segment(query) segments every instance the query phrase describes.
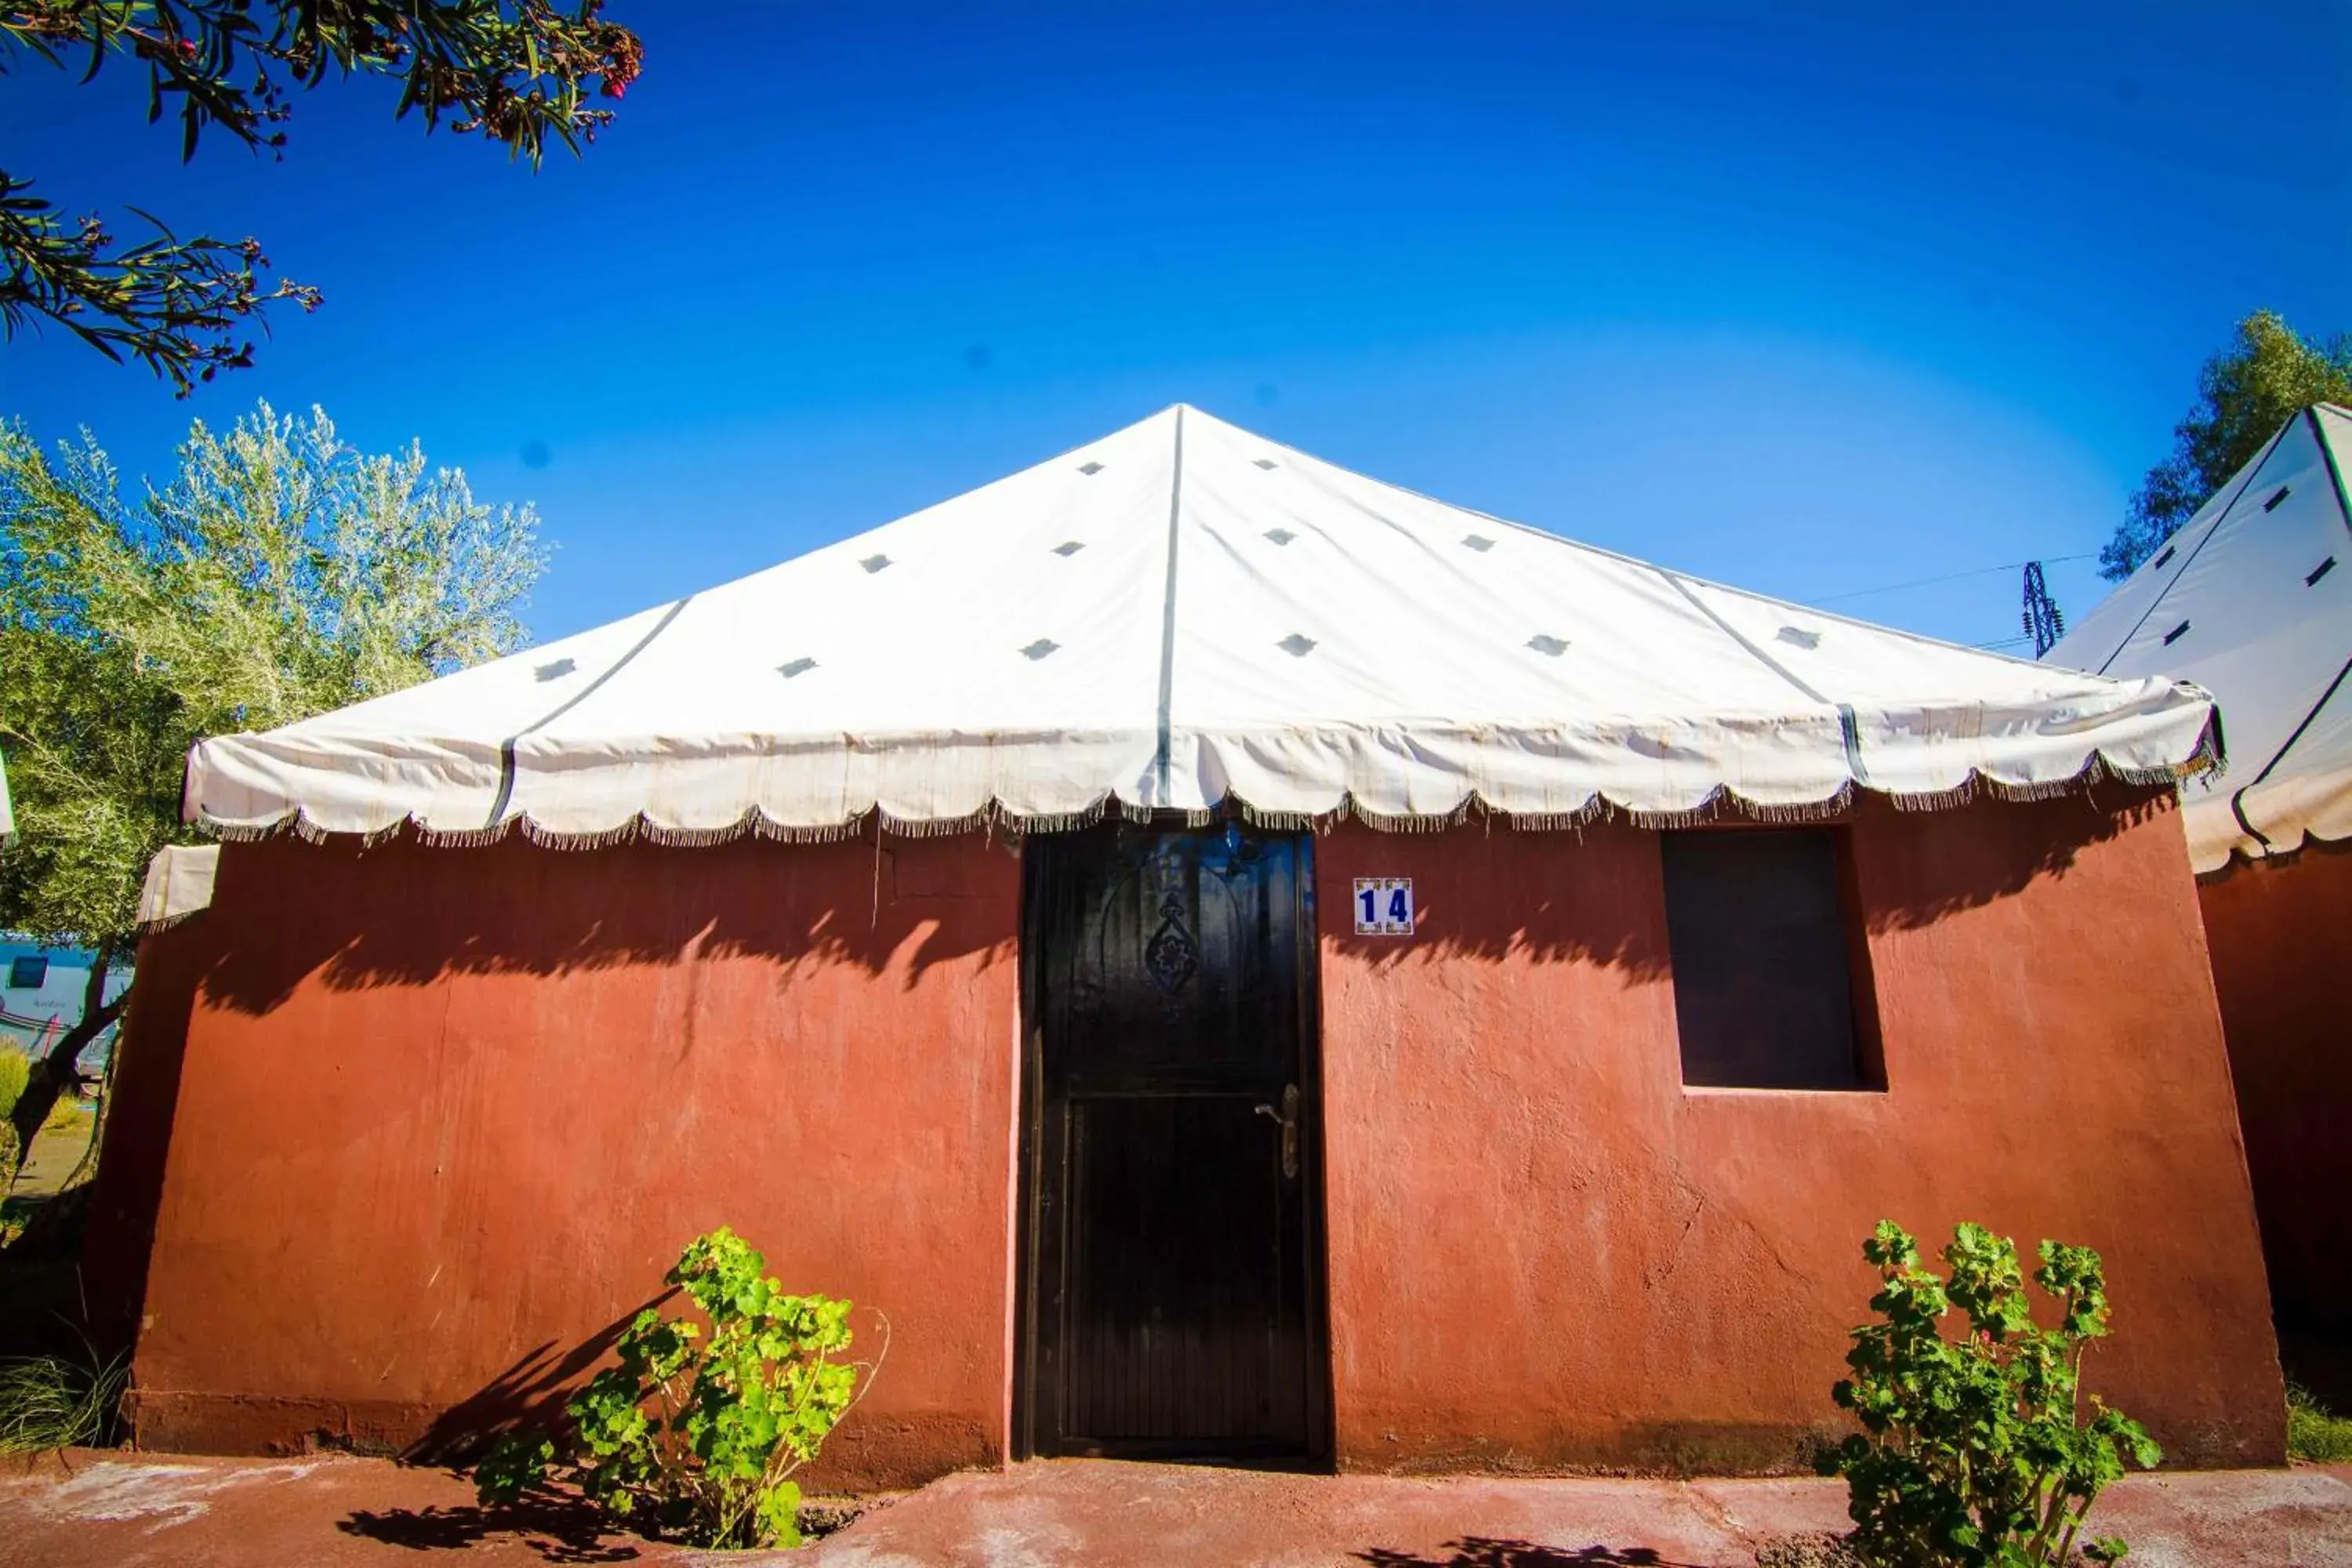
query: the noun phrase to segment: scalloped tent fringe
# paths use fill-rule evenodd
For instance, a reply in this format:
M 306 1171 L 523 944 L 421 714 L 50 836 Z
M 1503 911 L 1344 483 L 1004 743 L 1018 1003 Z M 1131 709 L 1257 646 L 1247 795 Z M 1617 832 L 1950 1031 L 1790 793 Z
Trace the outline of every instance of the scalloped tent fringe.
M 1757 804 L 1721 785 L 1696 807 L 1661 812 L 1626 807 L 1597 793 L 1577 810 L 1551 813 L 1514 813 L 1491 806 L 1474 793 L 1445 814 L 1393 815 L 1375 811 L 1349 796 L 1324 814 L 1264 810 L 1234 795 L 1212 808 L 1162 811 L 1106 795 L 1078 812 L 1020 816 L 996 802 L 956 818 L 906 820 L 875 807 L 835 825 L 794 826 L 775 823 L 754 807 L 733 824 L 708 829 L 668 828 L 639 816 L 611 828 L 585 833 L 555 832 L 521 815 L 488 829 L 436 830 L 410 817 L 373 832 L 349 835 L 320 827 L 299 811 L 275 824 L 252 827 L 203 819 L 202 825 L 226 842 L 257 841 L 289 833 L 313 843 L 355 838 L 371 847 L 406 833 L 421 845 L 443 847 L 485 847 L 516 835 L 546 848 L 587 850 L 642 842 L 666 847 L 709 847 L 751 837 L 795 845 L 862 839 L 875 831 L 908 839 L 980 832 L 1007 836 L 1077 831 L 1114 815 L 1139 825 L 1180 816 L 1188 827 L 1206 826 L 1228 814 L 1265 830 L 1327 832 L 1349 816 L 1381 833 L 1435 833 L 1463 826 L 1475 818 L 1520 832 L 1578 829 L 1612 818 L 1654 832 L 1731 820 L 1794 825 L 1834 819 L 1848 814 L 1860 792 L 1879 795 L 1903 812 L 1958 809 L 1983 794 L 2006 802 L 2032 802 L 2087 791 L 2106 779 L 2142 788 L 2173 784 L 2223 766 L 2215 727 L 2210 724 L 2194 753 L 2181 764 L 2142 769 L 2117 765 L 2095 751 L 2074 776 L 2030 784 L 2010 784 L 1973 771 L 1960 784 L 1946 790 L 1908 794 L 1879 790 L 1848 781 L 1823 801 L 1786 805 Z
M 2306 827 L 2291 846 L 2273 841 L 2271 849 L 2260 855 L 2250 855 L 2241 847 L 2233 847 L 2228 858 L 2218 866 L 2197 873 L 2197 880 L 2204 885 L 2217 884 L 2241 874 L 2260 869 L 2284 869 L 2308 856 L 2352 853 L 2352 836 L 2330 837 Z

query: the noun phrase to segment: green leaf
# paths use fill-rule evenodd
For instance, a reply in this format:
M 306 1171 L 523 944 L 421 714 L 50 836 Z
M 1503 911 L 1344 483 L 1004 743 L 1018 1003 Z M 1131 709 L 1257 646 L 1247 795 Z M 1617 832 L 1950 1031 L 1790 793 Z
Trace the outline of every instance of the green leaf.
M 796 1549 L 803 1543 L 797 1522 L 802 1492 L 796 1483 L 785 1480 L 766 1490 L 759 1500 L 760 1544 L 781 1549 Z
M 706 1546 L 797 1545 L 799 1492 L 789 1473 L 813 1458 L 856 1396 L 861 1369 L 832 1358 L 849 1343 L 848 1302 L 821 1296 L 791 1296 L 764 1273 L 759 1253 L 724 1228 L 690 1241 L 667 1277 L 708 1320 L 707 1334 L 688 1319 L 642 1311 L 622 1336 L 618 1365 L 599 1372 L 567 1406 L 574 1426 L 569 1447 L 555 1463 L 593 1500 L 619 1517 L 644 1507 L 694 1543 Z M 676 1441 L 657 1441 L 661 1426 L 648 1410 L 665 1379 L 685 1378 L 685 1399 L 669 1424 Z
M 2107 1309 L 2100 1259 L 2089 1249 L 2044 1241 L 2033 1281 L 2059 1300 L 2057 1328 L 2037 1322 L 2014 1245 L 1980 1226 L 1963 1223 L 1942 1252 L 1943 1279 L 1922 1268 L 1910 1237 L 1883 1221 L 1864 1248 L 1883 1279 L 1870 1304 L 1881 1321 L 1851 1331 L 1847 1377 L 1832 1387 L 1832 1403 L 1852 1412 L 1861 1429 L 1815 1458 L 1818 1468 L 1846 1479 L 1856 1548 L 1869 1563 L 1953 1568 L 2045 1568 L 2054 1549 L 2043 1521 L 2054 1504 L 2061 1540 L 2076 1530 L 2102 1489 L 2123 1472 L 2126 1456 L 2154 1463 L 2155 1448 L 2136 1423 L 2093 1400 L 2087 1425 L 2076 1417 L 2078 1348 L 2105 1331 Z M 1943 1321 L 1950 1307 L 1959 1308 L 1967 1328 L 1949 1337 Z

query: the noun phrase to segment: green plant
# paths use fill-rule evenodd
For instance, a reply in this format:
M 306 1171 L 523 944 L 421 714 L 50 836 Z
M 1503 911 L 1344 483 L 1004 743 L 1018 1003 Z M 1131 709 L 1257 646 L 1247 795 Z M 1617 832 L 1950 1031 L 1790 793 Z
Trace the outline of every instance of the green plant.
M 1852 1331 L 1851 1377 L 1834 1385 L 1835 1402 L 1853 1413 L 1864 1429 L 1820 1457 L 1819 1468 L 1849 1483 L 1853 1550 L 1878 1568 L 2037 1568 L 2074 1563 L 2076 1538 L 2094 1500 L 2131 1462 L 2147 1468 L 2161 1453 L 2138 1424 L 2091 1395 L 2089 1421 L 2081 1420 L 2080 1370 L 2089 1342 L 2106 1333 L 2110 1313 L 2100 1259 L 2095 1250 L 2044 1240 L 2033 1280 L 2059 1304 L 2059 1326 L 2046 1329 L 2034 1322 L 2015 1246 L 1978 1225 L 1962 1223 L 1943 1252 L 1948 1280 L 1921 1268 L 1916 1241 L 1891 1221 L 1882 1221 L 1862 1249 L 1883 1280 L 1870 1305 L 1883 1320 Z M 2082 1554 L 2099 1563 L 2119 1561 L 2128 1549 L 2119 1539 L 2085 1542 Z M 1964 1337 L 1947 1339 L 1943 1322 L 1956 1306 L 1968 1321 Z
M 2310 1390 L 2291 1382 L 2287 1386 L 2288 1425 L 2288 1446 L 2290 1457 L 2313 1463 L 2352 1463 L 2352 1419 L 2334 1415 Z
M 111 1418 L 124 1385 L 127 1370 L 120 1358 L 100 1363 L 94 1355 L 88 1363 L 54 1355 L 0 1362 L 0 1454 L 35 1453 L 91 1443 L 100 1437 Z
M 477 1467 L 477 1488 L 483 1502 L 510 1501 L 553 1479 L 571 1482 L 609 1512 L 706 1547 L 799 1546 L 799 1489 L 793 1479 L 870 1383 L 875 1366 L 838 1359 L 852 1346 L 848 1300 L 786 1294 L 749 1244 L 724 1226 L 691 1242 L 665 1279 L 684 1291 L 709 1325 L 707 1333 L 691 1320 L 665 1318 L 655 1307 L 641 1311 L 617 1342 L 618 1364 L 597 1374 L 565 1408 L 573 1429 L 564 1437 L 523 1431 L 503 1436 Z
M 0 1049 L 0 1118 L 5 1118 L 11 1111 L 28 1083 L 31 1065 L 28 1058 L 19 1051 Z
M 264 403 L 224 431 L 194 424 L 168 481 L 125 488 L 120 469 L 90 434 L 46 450 L 17 425 L 0 420 L 0 740 L 18 832 L 0 858 L 0 930 L 90 952 L 78 1019 L 34 1056 L 28 1083 L 7 1116 L 28 1149 L 55 1103 L 99 1087 L 82 1061 L 131 1005 L 138 899 L 147 864 L 164 844 L 199 842 L 204 831 L 180 816 L 188 750 L 205 736 L 271 728 L 388 693 L 509 651 L 527 640 L 517 609 L 546 563 L 532 510 L 478 504 L 461 472 L 433 468 L 418 447 L 371 456 L 346 443 L 322 412 L 282 417 Z

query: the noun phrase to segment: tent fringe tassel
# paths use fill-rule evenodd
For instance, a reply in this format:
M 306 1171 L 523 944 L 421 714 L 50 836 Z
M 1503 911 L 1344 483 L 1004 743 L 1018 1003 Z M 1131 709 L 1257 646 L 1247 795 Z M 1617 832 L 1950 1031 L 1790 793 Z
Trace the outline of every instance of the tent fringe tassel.
M 1954 809 L 1969 805 L 1978 795 L 1980 775 L 1973 771 L 1960 784 L 1947 790 L 1892 795 L 1889 798 L 1895 810 L 1902 812 L 1920 812 Z
M 518 832 L 535 846 L 562 850 L 592 850 L 640 841 L 665 847 L 707 847 L 750 837 L 787 844 L 831 844 L 864 837 L 878 819 L 881 833 L 912 840 L 984 831 L 1007 837 L 1080 831 L 1112 816 L 1140 826 L 1160 819 L 1163 809 L 1132 803 L 1111 792 L 1076 811 L 1022 815 L 993 799 L 962 816 L 904 820 L 875 806 L 834 824 L 780 824 L 754 806 L 735 823 L 714 828 L 670 827 L 638 816 L 610 828 L 574 832 L 548 828 L 523 814 L 483 828 L 437 828 L 412 817 L 364 833 L 343 833 L 320 826 L 299 810 L 268 823 L 240 825 L 200 815 L 197 824 L 223 843 L 248 843 L 289 835 L 314 845 L 355 838 L 369 847 L 404 835 L 424 847 L 462 848 L 494 845 Z M 1324 832 L 1349 816 L 1383 834 L 1437 833 L 1462 826 L 1475 815 L 1518 832 L 1575 830 L 1617 816 L 1645 831 L 1671 831 L 1735 818 L 1781 825 L 1835 820 L 1849 814 L 1865 787 L 1848 778 L 1832 795 L 1817 802 L 1758 804 L 1720 784 L 1701 803 L 1680 810 L 1647 811 L 1618 805 L 1597 792 L 1580 806 L 1566 811 L 1513 812 L 1495 807 L 1474 791 L 1444 813 L 1384 813 L 1346 794 L 1327 812 L 1263 809 L 1233 794 L 1208 807 L 1167 809 L 1191 828 L 1205 827 L 1229 814 L 1268 832 Z M 2012 784 L 1975 771 L 1949 788 L 1918 792 L 1869 790 L 1905 813 L 1966 807 L 1982 793 L 2006 802 L 2027 803 L 2090 791 L 2105 778 L 2145 789 L 2226 769 L 2217 723 L 2209 723 L 2192 754 L 2180 763 L 2137 767 L 2118 764 L 2095 750 L 2073 776 Z

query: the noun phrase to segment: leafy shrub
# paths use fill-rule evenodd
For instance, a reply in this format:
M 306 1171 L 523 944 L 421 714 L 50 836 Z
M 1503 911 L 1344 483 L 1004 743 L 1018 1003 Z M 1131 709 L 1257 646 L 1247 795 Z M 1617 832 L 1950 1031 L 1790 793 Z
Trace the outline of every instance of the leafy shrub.
M 5 1118 L 12 1111 L 28 1084 L 31 1068 L 29 1058 L 22 1053 L 12 1049 L 0 1049 L 0 1118 Z
M 2334 1415 L 2309 1390 L 2291 1382 L 2287 1387 L 2288 1413 L 2288 1450 L 2293 1458 L 2319 1463 L 2352 1463 L 2352 1419 Z
M 0 1454 L 35 1453 L 96 1442 L 111 1421 L 125 1382 L 127 1369 L 120 1359 L 100 1363 L 93 1354 L 88 1362 L 58 1356 L 42 1356 L 0 1363 Z
M 2075 1563 L 2075 1540 L 2095 1498 L 2130 1462 L 2151 1468 L 2161 1453 L 2139 1425 L 2091 1396 L 2089 1421 L 2081 1421 L 2080 1369 L 2089 1342 L 2106 1333 L 2110 1313 L 2100 1258 L 2091 1248 L 2042 1242 L 2034 1279 L 2060 1306 L 2060 1325 L 2048 1330 L 2034 1323 L 2015 1246 L 1979 1226 L 1962 1223 L 1943 1254 L 1948 1281 L 1922 1268 L 1913 1237 L 1884 1220 L 1862 1249 L 1884 1282 L 1870 1304 L 1884 1321 L 1855 1329 L 1847 1362 L 1854 1375 L 1834 1385 L 1834 1400 L 1857 1416 L 1864 1430 L 1820 1457 L 1820 1470 L 1845 1478 L 1856 1529 L 1847 1540 L 1858 1556 L 1881 1568 L 2031 1568 Z M 2082 1554 L 2102 1563 L 2122 1559 L 2126 1543 L 2109 1538 L 2084 1543 Z M 1966 1336 L 1948 1341 L 1940 1325 L 1954 1306 L 1968 1319 Z
M 608 1512 L 704 1547 L 797 1547 L 800 1493 L 791 1476 L 815 1454 L 871 1379 L 873 1367 L 838 1359 L 852 1345 L 848 1300 L 786 1294 L 764 1268 L 762 1257 L 725 1226 L 690 1242 L 666 1280 L 685 1291 L 710 1328 L 646 1308 L 618 1340 L 618 1364 L 597 1374 L 565 1408 L 573 1428 L 567 1436 L 522 1432 L 503 1436 L 477 1468 L 477 1489 L 483 1502 L 509 1501 L 553 1479 L 574 1484 Z

